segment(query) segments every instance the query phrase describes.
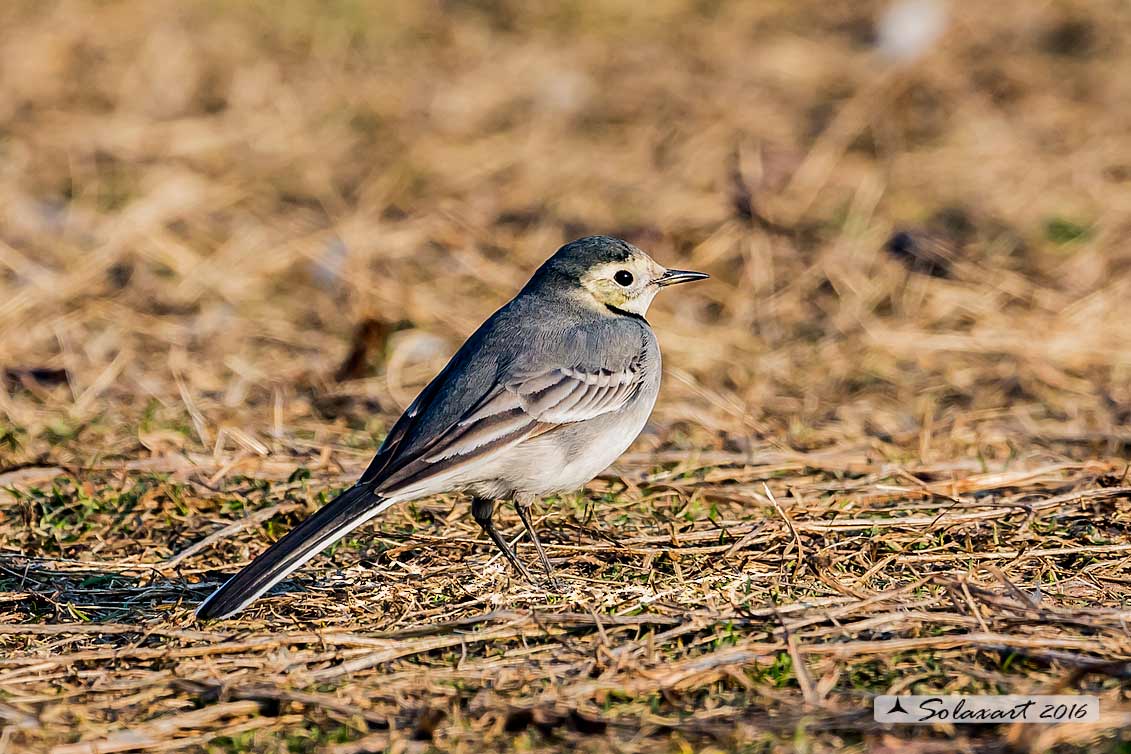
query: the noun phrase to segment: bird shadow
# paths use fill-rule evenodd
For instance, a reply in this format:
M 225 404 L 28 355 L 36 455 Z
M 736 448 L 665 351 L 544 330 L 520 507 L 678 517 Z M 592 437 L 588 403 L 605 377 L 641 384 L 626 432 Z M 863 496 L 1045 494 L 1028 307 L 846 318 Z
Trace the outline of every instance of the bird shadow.
M 17 622 L 38 623 L 122 623 L 168 616 L 170 610 L 185 603 L 194 604 L 204 598 L 215 585 L 210 580 L 200 584 L 193 584 L 175 574 L 171 576 L 152 567 L 140 566 L 114 570 L 83 566 L 80 562 L 42 558 L 19 553 L 0 552 L 0 614 L 13 615 Z

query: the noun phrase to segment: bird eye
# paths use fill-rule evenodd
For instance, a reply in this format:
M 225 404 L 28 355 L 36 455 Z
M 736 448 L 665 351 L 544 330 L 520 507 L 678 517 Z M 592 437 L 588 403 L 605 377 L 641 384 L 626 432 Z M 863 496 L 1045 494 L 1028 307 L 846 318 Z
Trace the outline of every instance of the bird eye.
M 626 270 L 620 270 L 615 273 L 614 278 L 615 282 L 624 287 L 627 287 L 632 284 L 634 279 L 632 273 Z

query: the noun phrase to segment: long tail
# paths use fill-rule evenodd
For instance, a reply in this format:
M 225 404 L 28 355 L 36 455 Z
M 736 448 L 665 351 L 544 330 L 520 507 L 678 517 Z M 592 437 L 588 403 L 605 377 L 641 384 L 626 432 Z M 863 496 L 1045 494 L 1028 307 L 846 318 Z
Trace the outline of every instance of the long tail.
M 368 486 L 354 486 L 344 492 L 301 523 L 269 548 L 207 598 L 196 610 L 197 618 L 203 620 L 225 618 L 237 613 L 328 546 L 369 520 L 394 503 L 395 499 L 376 496 Z

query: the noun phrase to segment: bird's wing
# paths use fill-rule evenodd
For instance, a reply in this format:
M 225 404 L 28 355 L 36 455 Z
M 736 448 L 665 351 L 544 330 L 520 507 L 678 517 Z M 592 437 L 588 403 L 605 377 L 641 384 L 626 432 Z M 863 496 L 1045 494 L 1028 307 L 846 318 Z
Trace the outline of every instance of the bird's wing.
M 558 368 L 510 382 L 475 410 L 470 412 L 452 427 L 430 450 L 423 460 L 432 463 L 470 454 L 480 447 L 497 439 L 559 425 L 588 420 L 623 407 L 639 387 L 639 364 L 634 364 L 620 372 L 608 370 L 588 372 L 575 368 Z
M 592 419 L 603 414 L 619 410 L 632 399 L 641 386 L 643 355 L 637 353 L 637 358 L 619 368 L 551 367 L 535 373 L 527 373 L 498 385 L 444 430 L 410 454 L 397 458 L 387 466 L 376 491 L 384 495 L 395 495 L 398 489 L 421 484 L 430 478 L 450 475 L 483 461 L 531 436 L 544 434 L 559 426 Z
M 640 387 L 643 355 L 639 352 L 632 361 L 616 370 L 604 366 L 596 370 L 579 367 L 560 367 L 507 385 L 508 389 L 525 412 L 542 423 L 565 424 L 592 419 L 602 414 L 618 410 L 626 404 Z

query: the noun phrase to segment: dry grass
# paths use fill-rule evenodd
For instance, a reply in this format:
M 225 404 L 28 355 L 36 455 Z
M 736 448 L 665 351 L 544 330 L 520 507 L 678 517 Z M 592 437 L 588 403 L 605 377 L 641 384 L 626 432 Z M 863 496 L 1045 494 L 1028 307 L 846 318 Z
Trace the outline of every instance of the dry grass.
M 541 11 L 520 3 L 102 2 L 9 0 L 0 6 L 0 540 L 0 752 L 287 751 L 1128 751 L 1131 660 L 1131 475 L 1131 245 L 1131 14 L 1117 0 L 952 7 L 950 31 L 926 57 L 896 66 L 874 50 L 871 3 L 562 3 Z M 653 425 L 607 477 L 545 507 L 540 527 L 569 588 L 552 597 L 511 579 L 456 497 L 404 505 L 310 565 L 239 619 L 199 627 L 190 610 L 210 589 L 358 473 L 393 418 L 465 335 L 563 241 L 592 231 L 625 235 L 666 263 L 711 271 L 713 282 L 667 295 L 653 311 L 669 371 Z M 906 691 L 1098 693 L 1105 713 L 1098 725 L 914 729 L 873 725 L 871 695 Z

